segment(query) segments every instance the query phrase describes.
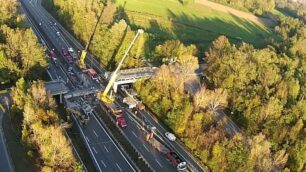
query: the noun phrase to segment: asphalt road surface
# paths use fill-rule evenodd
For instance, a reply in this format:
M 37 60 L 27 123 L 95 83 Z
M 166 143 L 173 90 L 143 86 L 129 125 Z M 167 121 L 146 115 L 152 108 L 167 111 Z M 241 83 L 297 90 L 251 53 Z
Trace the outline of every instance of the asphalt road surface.
M 4 113 L 2 109 L 0 107 L 0 172 L 13 172 L 13 168 L 12 167 L 10 158 L 8 154 L 5 141 L 2 124 L 2 120 Z M 2 106 L 6 109 L 7 109 L 5 99 L 8 95 L 6 94 L 1 94 L 0 97 L 0 102 Z

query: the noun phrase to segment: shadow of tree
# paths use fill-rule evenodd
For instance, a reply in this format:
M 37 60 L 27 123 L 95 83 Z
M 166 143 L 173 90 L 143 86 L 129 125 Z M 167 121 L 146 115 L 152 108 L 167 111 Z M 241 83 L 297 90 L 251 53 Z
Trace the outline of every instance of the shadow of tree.
M 198 44 L 200 40 L 212 41 L 220 35 L 224 35 L 229 38 L 232 43 L 238 43 L 244 41 L 253 44 L 258 47 L 265 45 L 267 38 L 271 35 L 271 31 L 259 27 L 255 23 L 247 21 L 246 19 L 243 19 L 231 14 L 230 16 L 234 19 L 229 22 L 221 19 L 217 17 L 211 18 L 199 17 L 195 16 L 191 16 L 185 13 L 175 14 L 168 8 L 168 16 L 171 21 L 174 34 L 180 40 L 184 42 L 193 43 Z M 200 39 L 204 36 L 205 38 Z
M 146 32 L 149 33 L 150 37 L 149 46 L 151 50 L 157 45 L 162 43 L 167 40 L 172 39 L 177 39 L 186 44 L 196 44 L 201 53 L 203 53 L 213 40 L 215 40 L 218 36 L 223 35 L 227 36 L 232 43 L 241 43 L 242 41 L 253 44 L 255 47 L 259 48 L 263 47 L 267 44 L 269 39 L 276 39 L 276 36 L 272 32 L 272 31 L 264 27 L 261 27 L 254 23 L 229 13 L 230 20 L 224 20 L 224 18 L 217 16 L 213 18 L 209 17 L 201 17 L 184 13 L 176 13 L 168 8 L 167 11 L 167 17 L 133 11 L 128 11 L 128 16 L 129 22 L 132 28 L 144 27 Z M 200 57 L 203 54 L 199 54 Z

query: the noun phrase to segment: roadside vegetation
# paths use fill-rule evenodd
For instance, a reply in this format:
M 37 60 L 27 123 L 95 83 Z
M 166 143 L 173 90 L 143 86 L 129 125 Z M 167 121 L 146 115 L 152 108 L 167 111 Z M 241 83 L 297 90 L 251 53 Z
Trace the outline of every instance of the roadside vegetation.
M 41 78 L 47 65 L 46 59 L 44 56 L 44 51 L 43 47 L 39 44 L 33 32 L 29 28 L 25 28 L 24 19 L 25 18 L 18 13 L 18 2 L 14 0 L 10 1 L 0 0 L 1 7 L 0 8 L 0 82 L 14 84 L 19 77 L 24 77 L 30 80 Z
M 12 107 L 12 111 L 13 117 L 21 115 L 23 116 L 22 124 L 21 139 L 22 144 L 27 150 L 27 155 L 31 158 L 35 158 L 38 168 L 42 171 L 82 171 L 82 167 L 77 161 L 73 154 L 72 149 L 67 139 L 63 133 L 63 130 L 60 125 L 60 121 L 56 110 L 57 106 L 55 100 L 49 95 L 46 92 L 43 81 L 35 81 L 31 84 L 28 83 L 22 78 L 17 81 L 16 86 L 12 90 L 12 98 L 14 103 Z
M 20 15 L 20 3 L 16 0 L 0 0 L 0 81 L 7 84 L 16 86 L 12 88 L 11 94 L 13 102 L 5 118 L 5 134 L 8 139 L 8 146 L 13 159 L 14 166 L 16 171 L 22 171 L 26 170 L 35 171 L 82 171 L 82 168 L 72 153 L 72 149 L 60 126 L 60 122 L 56 112 L 56 104 L 52 97 L 48 95 L 45 90 L 43 81 L 34 81 L 43 78 L 48 63 L 42 45 L 38 43 L 37 39 L 32 30 L 26 27 L 24 16 Z
M 129 31 L 133 34 L 131 28 L 144 27 L 147 33 L 130 54 L 125 66 L 139 66 L 142 54 L 147 56 L 151 61 L 161 66 L 152 78 L 136 82 L 134 86 L 142 100 L 155 114 L 158 118 L 172 130 L 199 159 L 213 171 L 305 171 L 306 153 L 305 125 L 306 103 L 305 99 L 306 91 L 306 57 L 305 46 L 306 40 L 304 14 L 294 2 L 284 1 L 287 5 L 282 7 L 277 5 L 277 10 L 282 12 L 289 9 L 297 16 L 275 15 L 277 23 L 272 32 L 263 26 L 259 27 L 253 23 L 249 25 L 245 21 L 235 17 L 235 21 L 226 14 L 211 10 L 204 23 L 199 15 L 205 15 L 201 9 L 193 9 L 193 1 L 169 1 L 163 0 L 158 3 L 151 1 L 117 1 L 118 7 L 112 15 L 112 22 L 101 22 L 98 30 L 91 50 L 104 66 L 114 66 L 119 58 L 129 42 L 124 43 Z M 90 27 L 78 26 L 86 24 L 85 20 L 97 20 L 98 13 L 92 5 L 99 2 L 90 3 L 85 0 L 75 5 L 74 1 L 53 0 L 54 5 L 49 0 L 45 5 L 63 22 L 81 40 L 86 43 L 95 22 Z M 269 12 L 275 13 L 275 5 L 280 1 L 254 1 L 250 0 L 240 4 L 245 9 L 259 15 Z M 225 131 L 224 124 L 227 118 L 215 120 L 215 115 L 220 109 L 227 113 L 242 129 L 242 133 L 233 136 Z M 195 70 L 199 68 L 199 59 L 205 61 L 204 77 L 202 81 L 193 76 Z M 199 89 L 193 90 L 186 89 L 186 83 L 191 81 L 199 82 Z M 101 3 L 99 8 L 115 8 L 113 4 Z M 266 38 L 271 38 L 267 45 L 261 43 Z M 207 35 L 206 28 L 215 34 Z M 278 37 L 277 42 L 274 38 L 275 33 Z M 216 13 L 220 17 L 212 17 Z M 247 35 L 243 30 L 247 28 Z M 88 34 L 82 36 L 86 30 Z M 262 48 L 257 49 L 260 43 Z
M 43 5 L 57 17 L 64 25 L 69 30 L 85 45 L 87 44 L 96 23 L 102 12 L 102 15 L 98 25 L 91 45 L 89 49 L 96 57 L 99 62 L 108 69 L 112 70 L 121 57 L 133 38 L 135 33 L 130 27 L 125 20 L 121 19 L 119 14 L 115 5 L 111 3 L 104 3 L 99 0 L 87 1 L 74 1 L 70 0 L 66 1 L 60 0 L 44 0 Z M 144 56 L 145 48 L 144 44 L 146 35 L 144 34 L 136 42 L 134 47 L 130 52 L 126 61 L 123 65 L 123 68 L 135 66 L 142 66 L 141 58 Z
M 151 79 L 139 81 L 134 86 L 142 99 L 164 123 L 172 129 L 198 157 L 214 171 L 304 171 L 306 167 L 306 142 L 305 137 L 306 105 L 305 96 L 306 92 L 305 81 L 306 76 L 305 67 L 306 54 L 305 49 L 305 23 L 301 20 L 283 15 L 279 19 L 279 25 L 275 27 L 275 32 L 279 34 L 283 41 L 275 42 L 263 49 L 256 49 L 252 45 L 244 43 L 239 45 L 231 44 L 227 38 L 223 36 L 216 39 L 205 53 L 204 59 L 207 65 L 204 71 L 205 79 L 204 84 L 194 96 L 186 92 L 184 85 L 190 78 L 183 68 L 194 70 L 191 59 L 187 58 L 185 52 L 190 56 L 195 54 L 187 51 L 187 47 L 174 41 L 168 41 L 156 47 L 155 52 L 156 58 L 177 59 L 174 63 L 162 66 Z M 220 120 L 214 121 L 214 115 L 218 109 L 223 109 L 242 128 L 244 132 L 233 137 L 226 132 L 222 123 L 227 121 Z M 180 59 L 186 59 L 187 63 L 182 63 Z M 160 54 L 161 50 L 166 50 Z M 160 60 L 166 62 L 168 60 Z

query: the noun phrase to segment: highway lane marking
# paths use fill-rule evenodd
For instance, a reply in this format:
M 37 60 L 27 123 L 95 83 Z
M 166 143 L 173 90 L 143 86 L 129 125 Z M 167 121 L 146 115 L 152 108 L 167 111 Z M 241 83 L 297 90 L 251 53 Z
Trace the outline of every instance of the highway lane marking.
M 105 150 L 108 152 L 109 152 L 107 148 L 104 146 Z
M 98 153 L 96 149 L 93 147 L 92 147 L 95 153 L 97 154 Z
M 134 131 L 132 131 L 132 134 L 137 138 L 139 137 L 136 135 Z
M 94 129 L 93 128 L 93 133 L 94 133 L 97 138 L 98 136 Z
M 121 172 L 122 170 L 118 164 L 116 162 L 116 165 Z
M 148 148 L 143 144 L 143 147 L 149 152 L 150 152 Z
M 101 160 L 101 162 L 105 168 L 107 167 L 103 160 Z
M 158 160 L 155 159 L 158 164 L 162 169 L 163 167 Z
M 86 139 L 89 143 L 90 142 L 88 137 L 86 135 Z

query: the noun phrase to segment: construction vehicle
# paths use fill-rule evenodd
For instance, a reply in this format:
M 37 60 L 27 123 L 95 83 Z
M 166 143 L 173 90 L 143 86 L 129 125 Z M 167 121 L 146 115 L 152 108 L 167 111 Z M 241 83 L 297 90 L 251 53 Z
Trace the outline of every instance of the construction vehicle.
M 141 110 L 145 110 L 145 105 L 143 103 L 139 103 L 136 105 L 136 109 Z
M 99 75 L 98 75 L 94 69 L 90 68 L 91 69 L 86 70 L 86 72 L 89 76 L 90 78 L 98 82 L 100 79 Z
M 68 50 L 69 54 L 71 55 L 74 60 L 77 60 L 78 56 L 73 49 L 74 48 L 69 47 Z
M 89 120 L 89 116 L 84 114 L 80 114 L 82 113 L 78 110 L 71 108 L 66 108 L 67 112 L 69 112 L 73 115 L 75 115 L 80 124 L 84 125 L 88 125 L 87 124 Z
M 127 127 L 127 124 L 125 119 L 123 115 L 122 114 L 122 110 L 119 108 L 121 107 L 119 107 L 114 104 L 109 104 L 108 106 L 107 104 L 108 111 L 114 115 L 116 120 L 116 124 L 120 126 L 122 128 L 123 128 Z
M 146 139 L 152 146 L 160 152 L 163 153 L 170 162 L 172 166 L 176 168 L 178 172 L 183 172 L 187 170 L 187 163 L 180 158 L 175 152 L 168 148 L 162 143 L 160 141 L 153 137 L 154 133 L 154 132 L 156 129 L 156 127 L 149 125 L 151 127 L 147 127 L 147 131 L 148 131 Z
M 128 85 L 123 85 L 121 88 L 121 89 L 126 96 L 126 97 L 123 98 L 122 102 L 128 105 L 130 109 L 135 108 L 139 110 L 144 110 L 145 108 L 145 107 L 142 103 L 142 101 L 141 101 L 136 98 L 137 94 L 132 88 L 128 88 Z
M 85 63 L 85 59 L 87 54 L 87 52 L 92 41 L 97 27 L 99 23 L 102 16 L 103 10 L 101 10 L 100 14 L 96 23 L 94 27 L 94 29 L 92 33 L 89 38 L 89 42 L 88 40 L 86 47 L 85 45 L 85 49 L 81 51 L 81 54 L 79 62 L 79 66 L 81 69 L 85 69 L 86 67 Z
M 136 40 L 141 33 L 143 33 L 143 30 L 139 29 L 137 32 L 137 33 L 129 46 L 119 63 L 116 69 L 112 74 L 108 83 L 108 84 L 105 89 L 103 93 L 98 93 L 98 98 L 103 102 L 106 104 L 110 104 L 113 103 L 114 99 L 110 94 L 110 96 L 108 95 L 111 88 L 115 82 L 117 78 L 118 74 L 119 71 L 130 50 L 134 44 Z

